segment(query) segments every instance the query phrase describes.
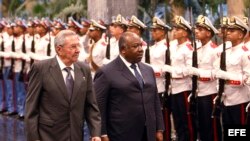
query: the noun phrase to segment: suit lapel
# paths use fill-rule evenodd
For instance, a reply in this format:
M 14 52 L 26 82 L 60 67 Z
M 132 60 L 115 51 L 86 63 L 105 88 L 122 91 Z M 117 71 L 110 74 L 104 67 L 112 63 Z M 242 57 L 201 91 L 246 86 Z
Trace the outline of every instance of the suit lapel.
M 149 72 L 142 63 L 138 63 L 138 66 L 141 72 L 143 78 L 144 84 L 144 85 L 149 81 L 149 77 L 147 76 L 150 76 Z
M 62 72 L 56 59 L 55 57 L 52 61 L 50 69 L 50 72 L 51 76 L 54 80 L 64 96 L 64 97 L 69 103 L 69 100 L 67 90 L 62 74 Z
M 131 82 L 135 82 L 134 83 L 140 90 L 140 85 L 138 81 L 134 75 L 132 73 L 127 67 L 121 59 L 119 56 L 117 59 L 117 63 L 119 67 L 118 68 L 121 72 L 124 77 L 125 78 L 131 81 Z
M 74 74 L 75 78 L 74 83 L 73 93 L 71 97 L 71 102 L 76 98 L 78 93 L 77 93 L 81 85 L 82 79 L 81 75 L 82 76 L 83 76 L 83 72 L 82 72 L 80 67 L 75 62 L 74 67 Z

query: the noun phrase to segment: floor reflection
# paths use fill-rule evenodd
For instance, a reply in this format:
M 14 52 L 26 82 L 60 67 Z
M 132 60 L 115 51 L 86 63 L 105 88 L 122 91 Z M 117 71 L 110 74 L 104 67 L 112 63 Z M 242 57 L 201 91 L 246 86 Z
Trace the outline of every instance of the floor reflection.
M 23 120 L 17 119 L 16 117 L 12 117 L 8 116 L 0 115 L 0 141 L 26 141 L 25 133 L 24 128 L 24 124 Z

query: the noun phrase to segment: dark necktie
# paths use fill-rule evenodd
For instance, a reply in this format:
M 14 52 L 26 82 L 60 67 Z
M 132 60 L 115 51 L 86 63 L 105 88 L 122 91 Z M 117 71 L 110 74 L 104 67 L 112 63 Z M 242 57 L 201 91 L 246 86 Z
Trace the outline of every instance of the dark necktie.
M 69 96 L 69 98 L 71 98 L 73 91 L 74 82 L 73 78 L 71 74 L 71 69 L 73 68 L 69 67 L 67 67 L 63 69 L 67 72 L 66 81 L 66 85 Z
M 140 85 L 141 89 L 143 89 L 143 78 L 142 77 L 136 68 L 138 67 L 133 63 L 130 67 L 134 70 L 135 76 L 138 81 Z

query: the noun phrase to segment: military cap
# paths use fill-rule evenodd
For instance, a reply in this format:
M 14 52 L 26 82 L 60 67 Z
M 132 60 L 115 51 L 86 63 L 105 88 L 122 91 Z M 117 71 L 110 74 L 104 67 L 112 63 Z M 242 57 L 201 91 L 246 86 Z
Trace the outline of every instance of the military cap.
M 0 23 L 2 26 L 6 27 L 8 24 L 8 22 L 4 19 L 2 19 Z
M 32 27 L 36 24 L 35 23 L 31 17 L 29 19 L 28 17 L 27 23 L 27 27 Z
M 21 26 L 23 28 L 27 28 L 27 23 L 26 25 L 25 20 L 19 18 L 15 20 L 15 26 Z
M 248 18 L 249 17 L 243 17 L 243 20 L 245 24 L 249 27 L 250 23 L 250 22 Z M 249 28 L 249 30 L 250 30 L 250 29 Z
M 220 21 L 220 26 L 223 27 L 228 27 L 228 23 L 229 21 L 228 17 L 222 17 L 222 19 Z
M 130 20 L 128 24 L 128 26 L 132 26 L 136 27 L 140 29 L 145 29 L 147 26 L 135 16 L 133 15 Z
M 84 27 L 90 27 L 91 22 L 87 19 L 83 18 L 81 20 L 81 25 Z
M 244 20 L 241 19 L 235 16 L 231 16 L 233 17 L 230 17 L 228 25 L 229 25 L 228 28 L 235 28 L 239 29 L 243 31 L 248 31 L 249 29 L 247 25 L 244 21 Z
M 82 28 L 84 27 L 72 18 L 74 17 L 69 17 L 67 26 L 69 27 Z
M 157 28 L 171 30 L 171 27 L 165 24 L 161 19 L 157 17 L 153 17 L 152 24 L 151 28 Z
M 99 30 L 97 29 L 106 30 L 106 27 L 103 25 L 102 24 L 100 21 L 98 22 L 94 20 L 91 20 L 91 24 L 89 30 L 97 30 L 95 29 Z
M 189 22 L 185 20 L 182 16 L 175 16 L 174 21 L 174 26 L 177 27 L 183 28 L 183 29 L 191 31 L 192 29 L 192 28 Z
M 196 22 L 196 26 L 200 26 L 205 28 L 210 31 L 211 31 L 215 34 L 218 34 L 219 32 L 213 25 L 209 19 L 205 16 L 201 15 L 199 15 Z
M 127 24 L 127 21 L 124 17 L 119 14 L 116 16 L 117 17 L 112 20 L 112 24 L 121 25 L 127 26 L 128 22 Z
M 59 19 L 58 19 L 53 22 L 55 22 L 54 27 L 54 28 L 61 29 L 66 29 L 66 27 L 65 23 L 64 23 Z

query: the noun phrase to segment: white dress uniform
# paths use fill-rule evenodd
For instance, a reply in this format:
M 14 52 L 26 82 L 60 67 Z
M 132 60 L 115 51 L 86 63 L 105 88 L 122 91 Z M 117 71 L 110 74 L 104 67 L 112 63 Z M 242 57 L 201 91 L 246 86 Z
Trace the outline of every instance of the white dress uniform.
M 106 53 L 107 43 L 106 43 L 104 38 L 102 38 L 95 43 L 93 45 L 90 50 L 91 50 L 90 53 L 90 59 L 91 57 L 90 62 L 91 60 L 90 65 L 91 71 L 93 75 L 94 75 L 94 74 L 96 70 L 94 68 L 96 67 L 93 67 L 93 63 L 94 64 L 99 67 L 103 66 L 104 64 L 105 59 L 106 57 Z
M 245 82 L 249 82 L 250 70 L 250 56 L 248 50 L 244 45 L 245 44 L 241 43 L 236 46 L 232 47 L 227 50 L 226 51 L 226 72 L 217 71 L 215 75 L 221 77 L 223 77 L 226 81 L 224 93 L 224 98 L 223 102 L 225 106 L 230 106 L 237 105 L 243 103 L 249 102 L 250 101 L 250 97 L 249 95 L 250 91 L 248 86 L 247 86 Z M 219 65 L 220 59 L 219 59 L 215 62 L 215 66 L 219 69 Z
M 173 94 L 177 94 L 184 91 L 190 91 L 192 88 L 192 83 L 191 78 L 187 73 L 187 68 L 192 66 L 192 55 L 193 49 L 189 40 L 179 45 L 173 44 L 170 47 L 171 65 L 172 69 L 171 74 L 172 77 L 171 82 L 171 93 Z
M 223 43 L 221 44 L 216 48 L 216 52 L 221 53 L 223 50 Z M 232 43 L 230 41 L 226 41 L 225 44 L 225 49 L 227 49 L 231 47 L 232 47 Z
M 165 55 L 167 48 L 166 40 L 164 39 L 160 41 L 155 43 L 154 45 L 150 47 L 150 63 L 155 73 L 157 86 L 158 90 L 158 93 L 162 93 L 165 92 L 165 87 L 164 83 L 165 79 L 164 77 L 163 68 L 165 64 Z
M 7 32 L 3 32 L 2 35 L 4 43 L 4 52 L 2 52 L 3 57 L 5 58 L 4 61 L 4 67 L 8 67 L 11 66 L 11 58 L 13 53 L 11 49 L 13 48 L 11 48 L 12 46 L 13 36 L 10 36 Z
M 250 49 L 250 41 L 249 41 L 245 43 L 245 45 L 248 49 L 249 51 Z M 249 32 L 249 34 L 250 34 L 250 33 Z
M 208 43 L 201 47 L 197 50 L 198 66 L 199 75 L 198 82 L 198 96 L 206 96 L 208 95 L 217 93 L 217 88 L 216 90 L 217 83 L 216 78 L 215 80 L 213 75 L 212 74 L 212 70 L 213 72 L 214 68 L 213 64 L 218 57 L 216 50 L 217 46 L 216 44 L 215 44 L 211 41 L 208 42 Z
M 14 37 L 15 48 L 15 52 L 14 52 L 12 57 L 15 59 L 14 66 L 14 72 L 21 72 L 22 66 L 22 57 L 23 59 L 22 54 L 23 54 L 22 50 L 22 47 L 24 39 L 24 35 L 22 35 L 18 37 Z
M 49 35 L 47 34 L 35 40 L 35 53 L 32 53 L 31 58 L 38 61 L 41 60 L 47 59 L 52 57 L 47 56 L 47 47 L 49 43 Z

